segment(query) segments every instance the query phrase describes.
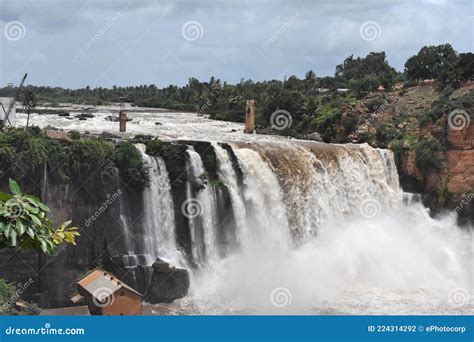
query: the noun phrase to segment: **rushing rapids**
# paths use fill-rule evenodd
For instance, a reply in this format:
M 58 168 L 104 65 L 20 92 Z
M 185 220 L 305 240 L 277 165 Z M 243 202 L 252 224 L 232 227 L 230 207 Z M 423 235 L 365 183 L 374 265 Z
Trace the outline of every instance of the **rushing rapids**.
M 473 255 L 471 230 L 457 228 L 453 214 L 436 220 L 430 217 L 427 209 L 416 201 L 406 201 L 399 184 L 392 152 L 363 145 L 332 145 L 306 141 L 288 140 L 281 137 L 242 135 L 240 124 L 216 122 L 190 114 L 156 113 L 152 120 L 143 113 L 135 113 L 140 122 L 130 123 L 131 131 L 155 134 L 165 139 L 185 138 L 211 142 L 210 147 L 216 159 L 218 182 L 211 179 L 202 154 L 189 143 L 186 150 L 187 182 L 184 188 L 183 201 L 177 202 L 171 194 L 171 182 L 162 158 L 148 156 L 142 146 L 138 146 L 149 169 L 150 181 L 143 193 L 144 218 L 138 221 L 140 229 L 133 228 L 129 216 L 123 214 L 125 204 L 120 198 L 119 209 L 126 247 L 122 248 L 121 254 L 147 255 L 145 264 L 151 264 L 157 257 L 191 270 L 193 274 L 190 295 L 170 305 L 174 313 L 229 313 L 324 314 L 472 313 L 473 283 Z M 176 214 L 184 215 L 191 243 L 190 253 L 178 251 Z M 66 129 L 87 130 L 83 122 L 64 121 Z M 224 218 L 222 204 L 227 196 L 230 202 L 230 211 Z M 61 127 L 63 118 L 53 117 L 51 124 Z M 104 119 L 105 112 L 96 114 L 94 123 Z M 88 126 L 108 130 L 108 126 L 97 124 Z M 154 126 L 153 120 L 161 121 L 164 125 Z

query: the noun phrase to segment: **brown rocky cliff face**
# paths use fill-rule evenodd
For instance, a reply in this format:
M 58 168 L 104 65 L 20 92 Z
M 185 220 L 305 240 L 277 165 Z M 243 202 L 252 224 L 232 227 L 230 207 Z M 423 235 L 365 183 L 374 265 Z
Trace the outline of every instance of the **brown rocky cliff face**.
M 464 193 L 474 191 L 474 125 L 471 124 L 463 130 L 457 130 L 453 129 L 447 125 L 447 138 L 450 148 L 449 150 L 438 153 L 438 157 L 442 163 L 441 169 L 428 175 L 425 181 L 425 192 L 429 192 L 445 185 L 450 192 L 456 197 Z M 413 177 L 422 183 L 423 177 L 416 167 L 415 161 L 416 157 L 416 151 L 410 151 L 401 158 L 401 171 L 406 175 Z M 435 134 L 437 130 L 433 128 L 431 132 Z

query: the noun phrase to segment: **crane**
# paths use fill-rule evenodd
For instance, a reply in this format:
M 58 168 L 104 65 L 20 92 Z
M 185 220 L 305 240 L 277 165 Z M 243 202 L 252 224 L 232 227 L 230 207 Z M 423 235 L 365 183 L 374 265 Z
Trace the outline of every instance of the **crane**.
M 5 117 L 3 121 L 0 121 L 0 131 L 2 131 L 7 121 L 10 122 L 9 119 L 10 114 L 16 103 L 20 95 L 25 81 L 27 77 L 27 73 L 26 72 L 22 79 L 15 95 L 12 100 L 11 100 L 7 110 L 5 112 L 5 109 L 2 103 L 2 107 L 5 114 Z

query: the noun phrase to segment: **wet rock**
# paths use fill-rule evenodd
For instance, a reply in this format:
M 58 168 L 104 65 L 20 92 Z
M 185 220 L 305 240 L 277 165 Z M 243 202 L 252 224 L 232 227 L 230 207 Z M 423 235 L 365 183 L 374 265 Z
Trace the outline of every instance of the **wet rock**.
M 94 118 L 94 115 L 89 113 L 83 113 L 76 115 L 76 118 L 79 118 L 79 120 L 86 120 L 88 118 Z
M 153 304 L 160 303 L 168 303 L 185 296 L 188 291 L 190 283 L 189 274 L 186 269 L 170 267 L 169 264 L 159 259 L 153 264 L 153 272 L 148 290 L 145 297 L 145 301 Z
M 323 142 L 323 139 L 322 139 L 320 134 L 318 132 L 314 132 L 308 135 L 308 139 L 311 140 L 321 142 Z
M 115 122 L 119 122 L 119 117 L 117 116 L 110 115 L 105 117 L 105 120 Z M 127 123 L 128 122 L 133 120 L 130 118 L 126 118 Z

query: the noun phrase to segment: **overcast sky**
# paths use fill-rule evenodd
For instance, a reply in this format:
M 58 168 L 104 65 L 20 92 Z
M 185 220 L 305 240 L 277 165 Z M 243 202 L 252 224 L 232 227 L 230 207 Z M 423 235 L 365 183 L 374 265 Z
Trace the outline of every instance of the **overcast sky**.
M 194 0 L 147 1 L 137 0 L 101 1 L 67 0 L 0 0 L 1 42 L 1 63 L 0 86 L 10 82 L 18 83 L 23 73 L 28 72 L 28 84 L 69 87 L 100 86 L 152 84 L 162 87 L 171 84 L 184 85 L 190 76 L 206 81 L 212 75 L 230 83 L 236 83 L 242 78 L 257 80 L 281 79 L 294 74 L 301 78 L 311 68 L 318 76 L 333 75 L 336 65 L 349 55 L 362 56 L 371 51 L 386 51 L 390 64 L 401 71 L 405 60 L 423 46 L 450 42 L 458 52 L 473 51 L 474 2 L 467 0 L 402 0 L 398 1 L 356 0 L 349 1 L 272 0 Z

